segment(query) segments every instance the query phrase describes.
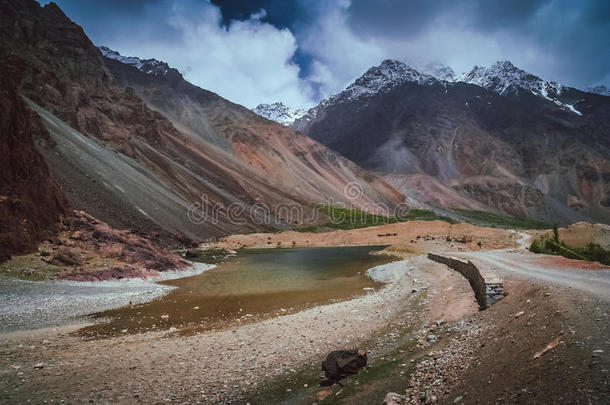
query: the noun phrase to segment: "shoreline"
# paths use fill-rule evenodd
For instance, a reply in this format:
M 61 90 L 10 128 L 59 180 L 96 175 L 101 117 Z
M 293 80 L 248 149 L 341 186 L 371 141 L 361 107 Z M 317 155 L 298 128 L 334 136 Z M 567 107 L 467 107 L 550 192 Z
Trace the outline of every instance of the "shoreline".
M 105 391 L 103 387 L 109 375 L 134 375 L 130 371 L 133 365 L 138 364 L 138 377 L 150 382 L 136 393 L 145 402 L 163 401 L 170 392 L 172 398 L 186 401 L 195 399 L 192 387 L 198 387 L 196 398 L 205 402 L 242 401 L 280 376 L 293 375 L 299 370 L 321 361 L 329 350 L 363 345 L 382 331 L 408 324 L 418 329 L 425 319 L 452 319 L 461 315 L 471 301 L 470 288 L 464 279 L 462 287 L 452 290 L 452 295 L 459 292 L 458 301 L 463 303 L 460 311 L 440 305 L 431 314 L 427 309 L 435 296 L 430 283 L 448 285 L 460 278 L 435 263 L 429 263 L 422 257 L 410 259 L 414 267 L 404 277 L 386 284 L 377 291 L 371 291 L 350 300 L 326 304 L 295 313 L 275 317 L 226 329 L 184 336 L 165 331 L 116 336 L 103 339 L 85 339 L 51 330 L 29 338 L 32 343 L 47 339 L 40 352 L 14 346 L 24 334 L 16 334 L 3 340 L 4 346 L 20 353 L 10 361 L 28 376 L 37 372 L 28 365 L 44 360 L 47 378 L 44 385 L 28 387 L 24 398 L 17 394 L 14 398 L 29 399 L 28 393 L 45 392 L 47 398 L 66 399 L 65 393 L 52 388 L 69 385 L 75 390 L 69 395 L 83 400 L 122 402 L 117 395 L 121 392 L 128 394 L 134 390 L 131 379 L 116 382 L 113 391 Z M 87 388 L 71 385 L 72 374 L 79 375 L 85 371 L 86 366 L 90 384 Z M 71 364 L 69 371 L 57 375 L 52 371 L 64 364 Z M 398 336 L 392 332 L 378 343 L 385 345 Z M 111 364 L 111 369 L 89 368 L 88 364 Z M 146 353 L 153 347 L 156 355 L 152 359 Z M 6 375 L 11 381 L 16 371 Z M 157 378 L 165 372 L 168 378 Z M 437 270 L 441 270 L 441 277 L 437 278 Z M 414 286 L 420 292 L 412 293 Z M 193 352 L 195 346 L 202 349 Z
M 0 299 L 3 303 L 0 307 L 0 335 L 23 331 L 35 331 L 40 329 L 57 327 L 83 323 L 88 315 L 106 310 L 118 308 L 128 305 L 149 302 L 166 294 L 177 287 L 158 283 L 159 282 L 198 275 L 217 266 L 193 262 L 189 268 L 182 270 L 171 270 L 160 272 L 158 276 L 143 278 L 130 278 L 108 281 L 74 281 L 68 280 L 46 281 L 31 281 L 8 277 L 0 277 Z
M 57 332 L 58 329 L 74 331 L 84 327 L 95 325 L 96 321 L 87 318 L 92 314 L 127 306 L 147 303 L 162 297 L 178 287 L 160 282 L 191 277 L 215 268 L 217 264 L 208 264 L 197 262 L 191 262 L 191 266 L 183 270 L 169 270 L 147 278 L 129 278 L 107 281 L 50 280 L 40 281 L 25 280 L 8 276 L 0 276 L 0 299 L 4 302 L 0 312 L 0 337 L 23 334 L 30 335 Z M 406 264 L 408 260 L 403 259 L 372 267 L 362 273 L 375 282 L 384 283 L 382 289 L 398 280 L 407 271 Z M 370 294 L 368 290 L 357 295 L 337 302 L 347 302 Z M 322 303 L 297 311 L 296 313 L 319 308 L 329 303 Z M 382 250 L 385 255 L 393 256 Z M 404 266 L 404 271 L 397 269 Z

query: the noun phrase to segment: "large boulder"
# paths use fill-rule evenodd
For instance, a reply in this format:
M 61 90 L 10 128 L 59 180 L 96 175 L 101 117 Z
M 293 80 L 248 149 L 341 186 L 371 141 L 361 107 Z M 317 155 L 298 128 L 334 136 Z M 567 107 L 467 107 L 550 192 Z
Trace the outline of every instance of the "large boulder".
M 367 356 L 366 351 L 354 349 L 352 350 L 341 350 L 333 351 L 327 355 L 326 359 L 322 364 L 322 369 L 324 372 L 327 380 L 323 381 L 320 385 L 327 386 L 331 386 L 342 379 L 352 375 L 357 374 L 359 370 L 367 365 Z

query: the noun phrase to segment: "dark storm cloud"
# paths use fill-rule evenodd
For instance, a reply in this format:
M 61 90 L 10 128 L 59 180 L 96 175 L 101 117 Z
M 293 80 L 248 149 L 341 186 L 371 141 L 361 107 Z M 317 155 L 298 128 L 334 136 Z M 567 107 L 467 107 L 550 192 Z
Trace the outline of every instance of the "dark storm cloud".
M 610 38 L 610 2 L 605 0 L 583 0 L 579 1 L 559 0 L 439 0 L 435 1 L 417 0 L 408 1 L 392 0 L 353 0 L 348 10 L 348 19 L 350 27 L 360 38 L 388 40 L 399 42 L 426 41 L 429 36 L 438 41 L 445 37 L 449 40 L 464 37 L 462 47 L 467 58 L 477 57 L 470 50 L 473 38 L 487 36 L 488 43 L 496 43 L 499 50 L 497 58 L 513 60 L 523 68 L 546 78 L 564 81 L 571 85 L 582 86 L 608 81 L 610 73 L 610 54 L 607 43 Z M 489 62 L 482 53 L 480 59 L 457 61 L 455 57 L 442 61 L 462 67 Z M 412 54 L 399 56 L 411 60 L 421 60 L 427 58 L 442 59 L 443 55 L 435 55 L 433 51 L 429 54 Z M 436 44 L 430 43 L 430 50 Z M 484 48 L 482 52 L 490 52 Z
M 179 34 L 166 20 L 168 10 L 171 6 L 171 0 L 105 0 L 101 1 L 93 0 L 54 0 L 71 19 L 83 27 L 88 35 L 95 43 L 100 44 L 112 42 L 114 38 L 146 37 L 150 40 L 169 41 L 176 39 Z M 39 1 L 45 5 L 49 0 Z
M 96 44 L 106 44 L 138 56 L 165 58 L 171 64 L 184 70 L 195 84 L 212 89 L 250 107 L 259 93 L 262 101 L 272 101 L 274 94 L 294 104 L 309 104 L 341 89 L 371 66 L 379 64 L 383 58 L 401 59 L 417 66 L 433 61 L 447 64 L 459 73 L 476 65 L 489 65 L 497 60 L 511 60 L 515 65 L 549 80 L 557 80 L 569 85 L 581 87 L 597 84 L 610 84 L 610 53 L 606 42 L 610 39 L 610 0 L 600 0 L 282 0 L 56 0 L 68 16 L 81 25 Z M 283 80 L 272 80 L 274 75 Z

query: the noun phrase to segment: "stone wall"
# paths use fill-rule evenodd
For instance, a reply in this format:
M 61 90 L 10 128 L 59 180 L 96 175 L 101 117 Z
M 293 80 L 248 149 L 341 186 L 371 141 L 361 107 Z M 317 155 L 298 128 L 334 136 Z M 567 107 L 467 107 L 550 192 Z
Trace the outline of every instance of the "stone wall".
M 487 309 L 491 305 L 498 301 L 504 297 L 503 285 L 500 279 L 489 269 L 482 265 L 475 265 L 472 261 L 462 259 L 455 257 L 444 256 L 430 252 L 428 256 L 429 259 L 446 265 L 462 274 L 469 282 L 474 292 L 475 296 L 481 310 Z

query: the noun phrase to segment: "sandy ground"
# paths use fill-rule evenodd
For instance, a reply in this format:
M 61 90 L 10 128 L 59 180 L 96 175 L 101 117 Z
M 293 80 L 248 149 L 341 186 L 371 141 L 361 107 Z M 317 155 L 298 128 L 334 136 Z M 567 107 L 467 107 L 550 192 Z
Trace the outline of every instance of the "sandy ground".
M 441 221 L 411 221 L 345 231 L 341 230 L 321 233 L 308 233 L 292 231 L 279 233 L 259 233 L 240 235 L 235 235 L 209 242 L 203 245 L 204 248 L 215 248 L 236 249 L 244 247 L 255 248 L 275 247 L 279 245 L 285 247 L 296 246 L 300 247 L 317 246 L 368 245 L 392 245 L 398 248 L 421 254 L 439 247 L 455 248 L 464 250 L 497 249 L 514 246 L 517 236 L 517 232 L 500 229 L 479 227 L 467 223 L 451 224 Z

